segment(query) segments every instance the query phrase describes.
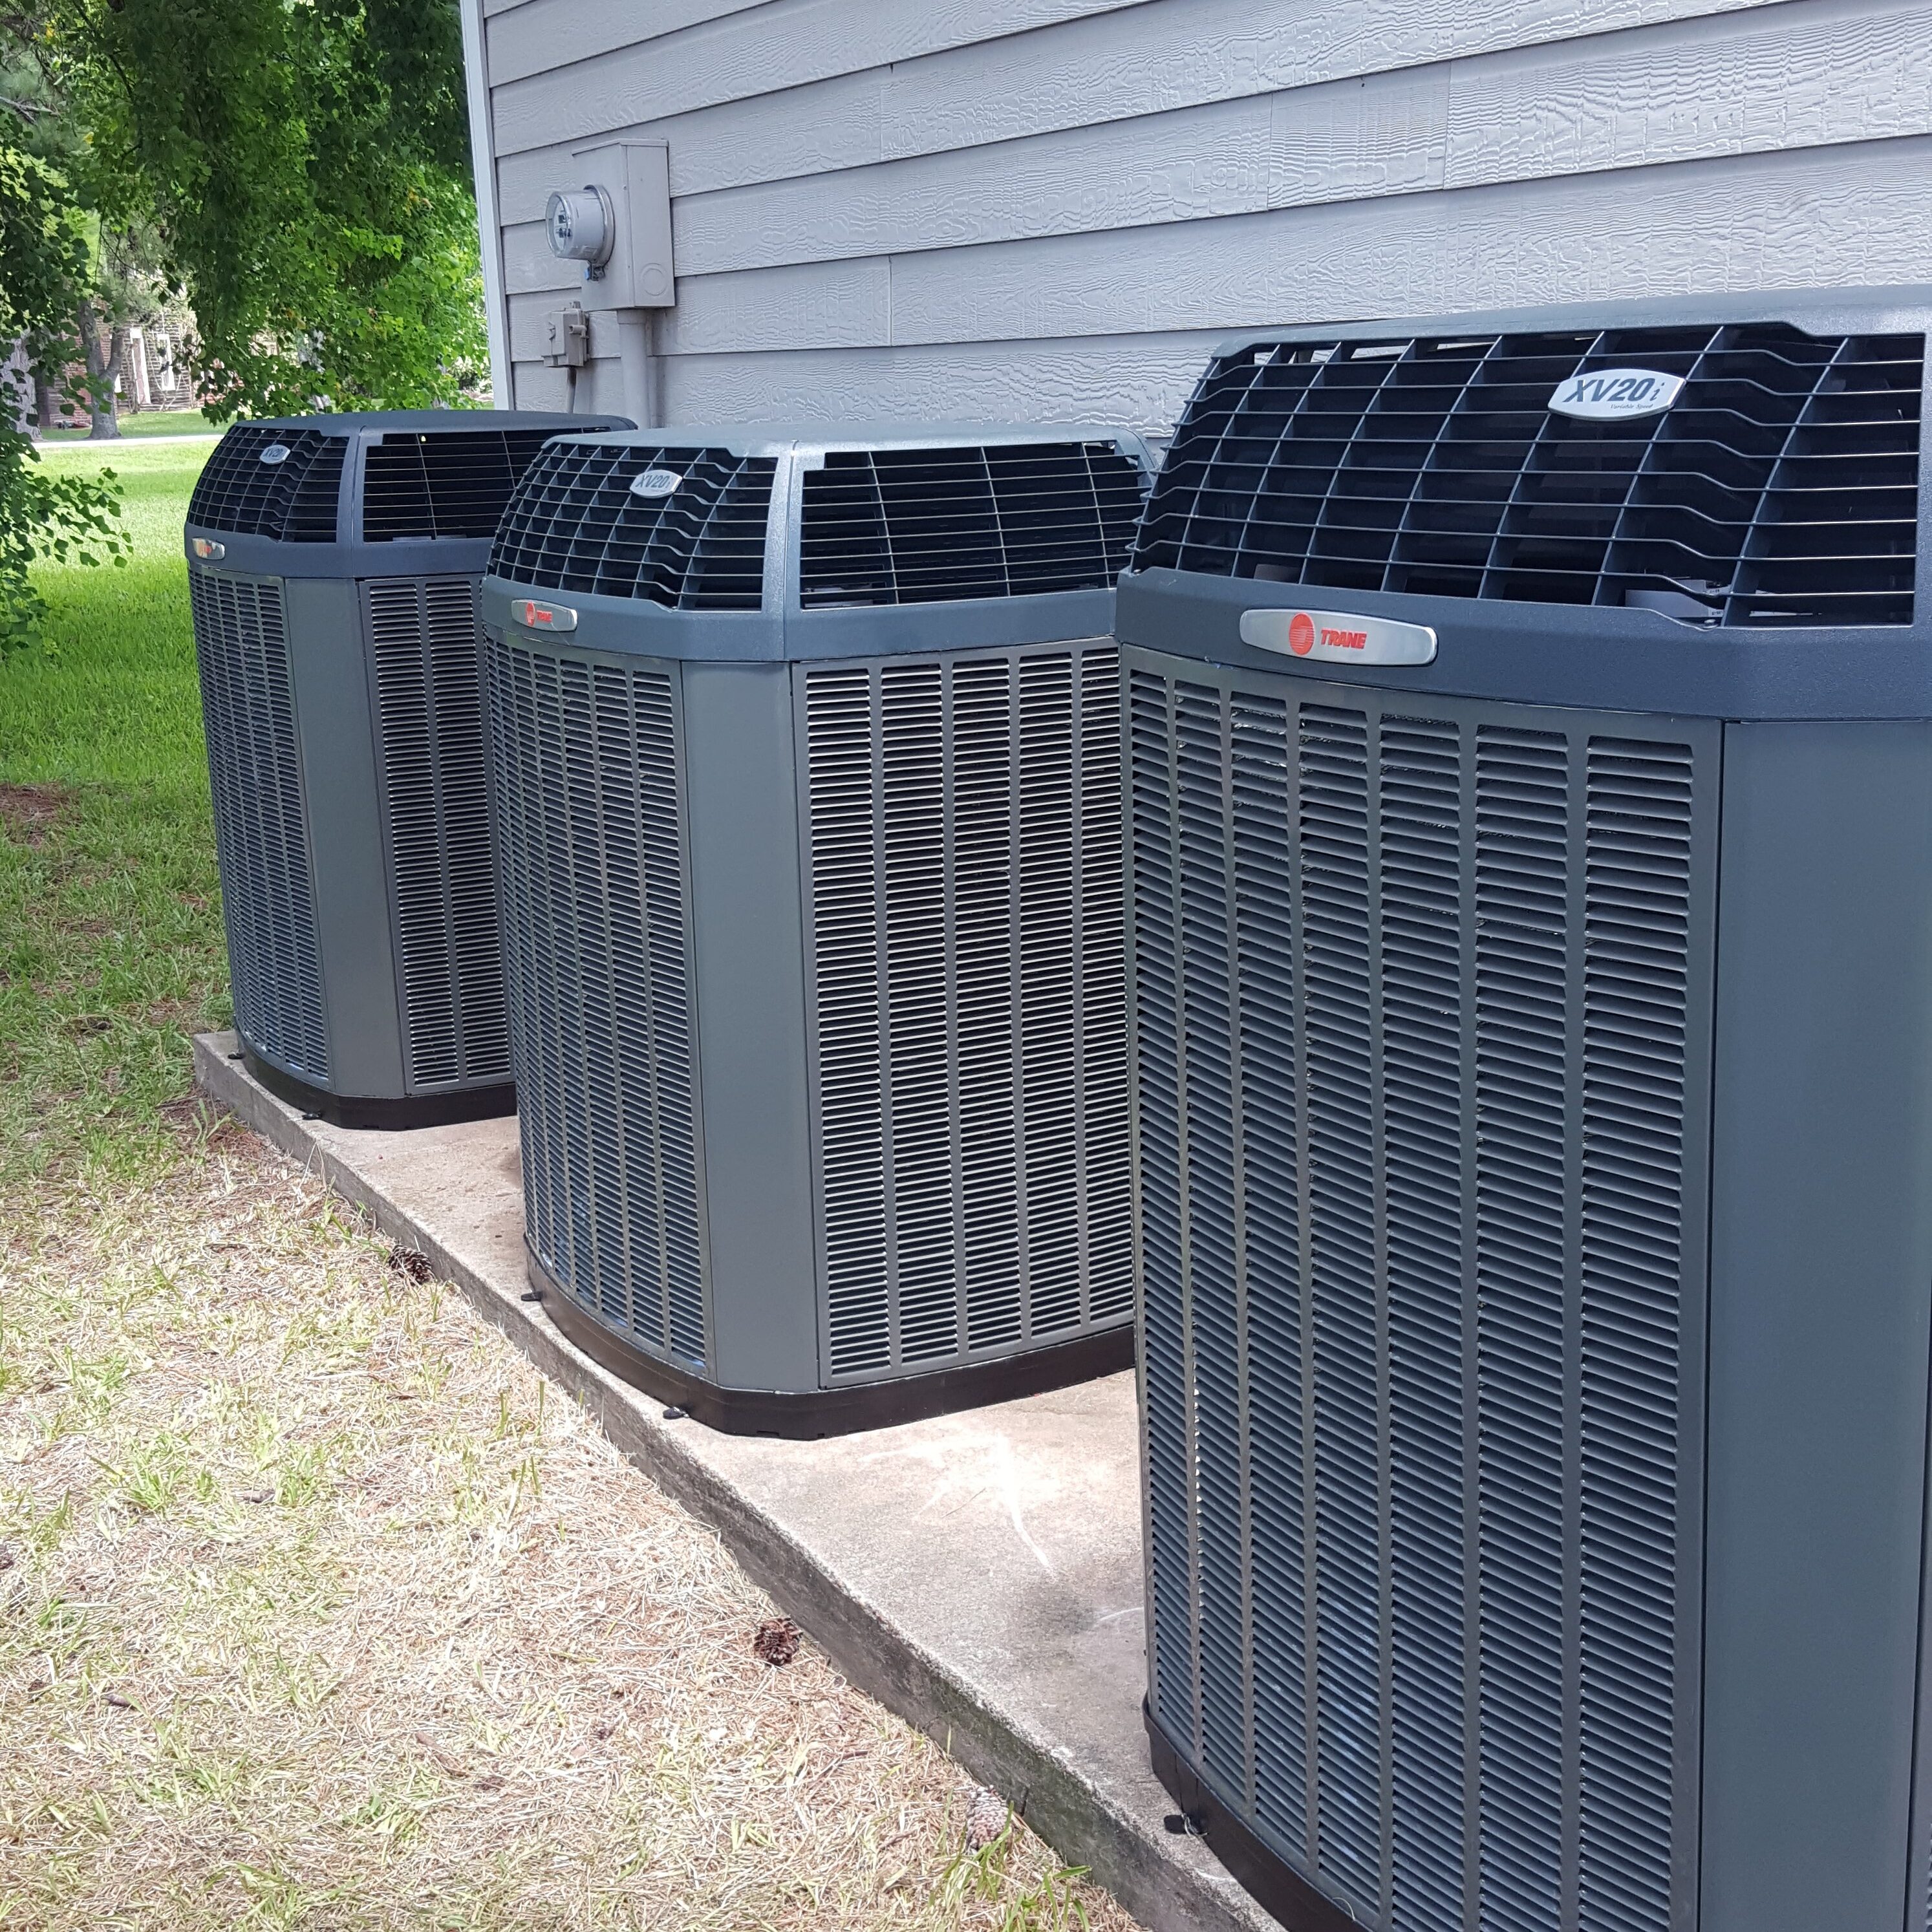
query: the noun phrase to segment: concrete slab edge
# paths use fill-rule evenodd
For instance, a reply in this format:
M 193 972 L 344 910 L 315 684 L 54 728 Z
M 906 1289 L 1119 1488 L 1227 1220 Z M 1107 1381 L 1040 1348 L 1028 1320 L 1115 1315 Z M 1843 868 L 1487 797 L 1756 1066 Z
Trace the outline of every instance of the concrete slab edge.
M 205 1093 L 369 1215 L 382 1233 L 424 1253 L 434 1269 L 548 1377 L 584 1406 L 617 1450 L 716 1532 L 749 1576 L 827 1653 L 850 1682 L 940 1744 L 977 1780 L 1000 1792 L 1067 1864 L 1083 1867 L 1154 1932 L 1253 1932 L 1257 1910 L 1217 1867 L 1196 1870 L 1090 1784 L 1016 1714 L 992 1707 L 778 1523 L 679 1444 L 678 1432 L 700 1424 L 663 1422 L 658 1407 L 574 1348 L 538 1311 L 484 1277 L 317 1141 L 299 1114 L 259 1086 L 230 1054 L 234 1036 L 214 1034 L 194 1040 L 196 1080 Z

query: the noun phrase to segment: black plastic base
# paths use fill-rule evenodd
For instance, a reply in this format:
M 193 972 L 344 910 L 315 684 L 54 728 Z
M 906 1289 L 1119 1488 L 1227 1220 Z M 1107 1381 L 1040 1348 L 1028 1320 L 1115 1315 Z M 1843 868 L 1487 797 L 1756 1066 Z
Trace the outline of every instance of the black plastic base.
M 1226 1869 L 1289 1932 L 1362 1932 L 1360 1921 L 1318 1891 L 1290 1865 L 1266 1846 L 1238 1818 L 1223 1808 L 1197 1778 L 1179 1750 L 1166 1736 L 1144 1700 L 1143 1713 L 1154 1773 L 1176 1802 L 1190 1829 L 1201 1834 Z
M 1065 1387 L 1132 1367 L 1135 1343 L 1131 1324 L 998 1360 L 880 1383 L 797 1393 L 724 1388 L 640 1351 L 587 1311 L 531 1256 L 527 1273 L 542 1306 L 560 1331 L 586 1354 L 654 1397 L 722 1432 L 809 1440 L 876 1429 Z
M 357 1130 L 401 1130 L 497 1117 L 515 1112 L 515 1088 L 508 1083 L 398 1098 L 348 1096 L 310 1084 L 265 1063 L 250 1049 L 244 1048 L 242 1058 L 248 1070 L 262 1086 L 290 1105 L 337 1126 Z

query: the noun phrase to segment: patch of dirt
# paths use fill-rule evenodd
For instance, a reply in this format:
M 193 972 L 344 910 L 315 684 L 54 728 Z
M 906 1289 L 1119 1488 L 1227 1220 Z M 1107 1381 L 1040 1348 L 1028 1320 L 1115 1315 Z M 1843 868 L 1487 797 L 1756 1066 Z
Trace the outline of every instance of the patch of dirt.
M 71 807 L 72 795 L 65 788 L 51 785 L 33 785 L 0 783 L 0 824 L 15 843 L 35 849 L 44 844 L 50 832 Z
M 165 1124 L 212 1152 L 226 1149 L 247 1138 L 248 1130 L 238 1118 L 200 1094 L 189 1094 L 162 1104 L 157 1112 Z

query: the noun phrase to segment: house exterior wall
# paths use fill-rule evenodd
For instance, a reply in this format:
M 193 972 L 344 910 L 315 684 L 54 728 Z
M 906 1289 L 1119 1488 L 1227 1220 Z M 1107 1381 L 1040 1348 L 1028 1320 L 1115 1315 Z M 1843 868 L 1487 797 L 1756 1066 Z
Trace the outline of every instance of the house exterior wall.
M 687 422 L 776 416 L 1105 419 L 1157 429 L 1172 421 L 1217 335 L 1240 328 L 1648 294 L 1932 278 L 1932 0 L 468 0 L 472 108 L 490 130 L 482 201 L 502 304 L 495 320 L 518 407 L 563 407 L 565 378 L 540 362 L 544 312 L 572 298 L 574 268 L 550 256 L 541 220 L 549 190 L 574 183 L 572 148 L 619 136 L 668 142 L 678 284 L 676 307 L 652 318 L 662 417 Z M 598 316 L 576 407 L 622 407 L 614 317 Z

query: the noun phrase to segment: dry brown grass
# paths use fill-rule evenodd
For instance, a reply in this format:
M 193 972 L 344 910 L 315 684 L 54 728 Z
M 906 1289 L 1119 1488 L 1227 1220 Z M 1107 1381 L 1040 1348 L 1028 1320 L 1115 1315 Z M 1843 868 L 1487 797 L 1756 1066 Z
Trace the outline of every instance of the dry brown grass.
M 138 1195 L 46 1192 L 0 1213 L 0 1924 L 44 1928 L 300 1927 L 1049 1928 L 1127 1932 L 1131 1922 L 1020 1828 L 966 1850 L 972 1787 L 942 1752 L 848 1685 L 808 1642 L 782 1668 L 754 1654 L 758 1627 L 776 1613 L 707 1531 L 616 1455 L 591 1423 L 454 1295 L 393 1256 L 340 1204 L 230 1125 L 189 1121 L 183 1163 L 170 1180 Z

